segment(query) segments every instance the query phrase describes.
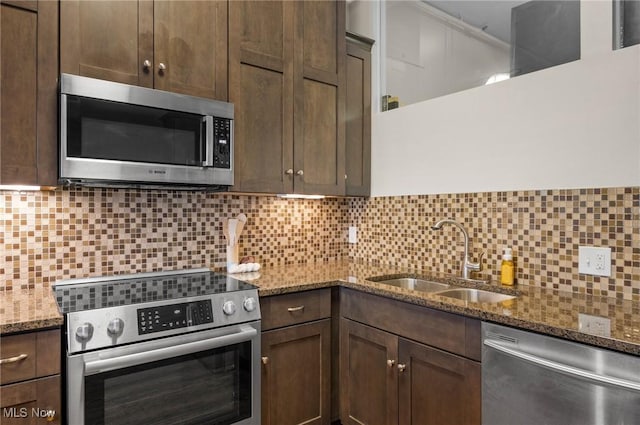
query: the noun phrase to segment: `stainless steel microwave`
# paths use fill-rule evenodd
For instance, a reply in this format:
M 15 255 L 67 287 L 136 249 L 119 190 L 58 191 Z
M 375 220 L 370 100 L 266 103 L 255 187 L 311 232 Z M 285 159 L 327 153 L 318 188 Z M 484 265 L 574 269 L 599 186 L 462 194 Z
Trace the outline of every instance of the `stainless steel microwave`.
M 229 103 L 67 74 L 62 74 L 60 81 L 60 113 L 59 182 L 65 185 L 153 187 L 189 188 L 211 190 L 223 190 L 233 184 L 234 145 L 233 140 L 234 106 Z

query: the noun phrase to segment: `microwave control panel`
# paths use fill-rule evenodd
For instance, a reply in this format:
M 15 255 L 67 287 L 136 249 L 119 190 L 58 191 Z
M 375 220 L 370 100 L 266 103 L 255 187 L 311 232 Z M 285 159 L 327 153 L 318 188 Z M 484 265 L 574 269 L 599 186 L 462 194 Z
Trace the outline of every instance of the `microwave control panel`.
M 214 136 L 214 167 L 218 168 L 231 169 L 232 133 L 232 119 L 214 118 L 213 120 L 214 130 L 213 128 Z
M 168 305 L 146 308 L 137 309 L 138 329 L 138 334 L 140 335 L 209 323 L 213 323 L 212 305 L 211 300 L 202 300 L 193 302 Z

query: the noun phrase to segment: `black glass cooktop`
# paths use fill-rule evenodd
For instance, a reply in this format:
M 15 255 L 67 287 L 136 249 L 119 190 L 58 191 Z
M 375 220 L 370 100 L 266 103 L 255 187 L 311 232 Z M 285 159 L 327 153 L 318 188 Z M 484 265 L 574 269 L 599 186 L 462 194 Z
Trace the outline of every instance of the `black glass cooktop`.
M 89 283 L 59 284 L 55 285 L 54 291 L 59 309 L 64 314 L 73 312 L 125 305 L 140 304 L 148 302 L 192 297 L 238 291 L 256 289 L 256 286 L 219 273 L 207 271 L 208 272 L 177 274 L 170 275 L 134 278 L 130 275 L 120 280 L 94 281 Z

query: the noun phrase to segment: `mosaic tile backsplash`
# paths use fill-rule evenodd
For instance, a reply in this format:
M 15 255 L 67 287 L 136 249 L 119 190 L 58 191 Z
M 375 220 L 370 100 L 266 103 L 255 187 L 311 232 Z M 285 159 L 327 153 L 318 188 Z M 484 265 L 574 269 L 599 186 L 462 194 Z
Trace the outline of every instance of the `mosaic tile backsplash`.
M 513 248 L 516 270 L 516 283 L 576 292 L 636 300 L 640 300 L 640 187 L 622 188 L 496 192 L 388 197 L 349 200 L 349 223 L 358 227 L 358 243 L 349 246 L 349 257 L 353 260 L 363 260 L 410 267 L 427 268 L 447 273 L 459 274 L 463 250 L 463 234 L 454 226 L 445 226 L 438 232 L 429 227 L 442 218 L 452 218 L 462 223 L 470 234 L 472 259 L 477 259 L 479 254 L 484 251 L 484 273 L 498 280 L 503 247 Z M 587 276 L 578 273 L 578 246 L 609 246 L 612 250 L 612 277 Z
M 319 200 L 295 200 L 264 196 L 191 192 L 111 189 L 61 189 L 54 192 L 17 193 L 0 191 L 0 290 L 47 286 L 59 279 L 197 267 L 223 268 L 225 264 L 225 243 L 222 233 L 222 219 L 245 213 L 249 218 L 240 242 L 241 255 L 253 255 L 264 267 L 330 261 L 348 257 L 353 260 L 415 268 L 427 268 L 446 273 L 458 274 L 463 251 L 463 239 L 458 229 L 448 225 L 438 232 L 429 227 L 443 217 L 456 219 L 466 227 L 471 237 L 471 252 L 474 259 L 484 250 L 484 272 L 497 280 L 503 247 L 513 247 L 516 265 L 516 282 L 523 284 L 640 301 L 640 187 L 622 188 L 497 192 Z M 578 245 L 612 247 L 612 277 L 606 278 L 578 274 Z M 349 225 L 358 226 L 358 244 L 346 244 Z
M 52 192 L 0 192 L 0 290 L 47 286 L 59 279 L 201 267 L 224 268 L 226 251 L 221 219 L 237 216 L 241 212 L 247 215 L 248 220 L 240 240 L 240 256 L 251 255 L 265 267 L 276 265 L 335 260 L 346 256 L 348 199 L 292 200 L 273 197 L 192 192 L 85 188 L 81 189 L 62 189 Z

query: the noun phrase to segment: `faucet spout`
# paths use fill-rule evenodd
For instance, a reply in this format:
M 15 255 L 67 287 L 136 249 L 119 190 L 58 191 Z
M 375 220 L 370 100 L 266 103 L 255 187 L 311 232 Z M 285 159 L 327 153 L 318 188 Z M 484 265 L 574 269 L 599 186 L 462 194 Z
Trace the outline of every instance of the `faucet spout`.
M 472 262 L 469 256 L 469 236 L 467 230 L 458 222 L 454 220 L 450 219 L 443 219 L 435 223 L 431 228 L 434 230 L 440 230 L 444 224 L 448 224 L 452 225 L 458 228 L 463 233 L 464 241 L 464 255 L 463 262 L 461 270 L 462 278 L 465 279 L 471 279 L 471 272 L 480 271 L 482 270 L 481 259 L 484 253 L 484 251 L 480 256 L 479 261 L 476 263 Z

